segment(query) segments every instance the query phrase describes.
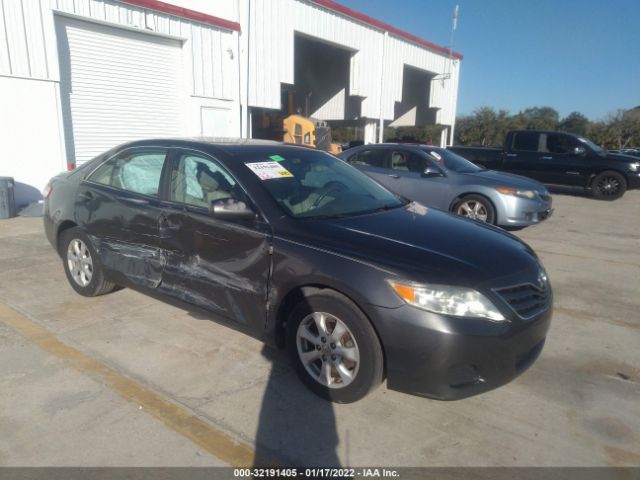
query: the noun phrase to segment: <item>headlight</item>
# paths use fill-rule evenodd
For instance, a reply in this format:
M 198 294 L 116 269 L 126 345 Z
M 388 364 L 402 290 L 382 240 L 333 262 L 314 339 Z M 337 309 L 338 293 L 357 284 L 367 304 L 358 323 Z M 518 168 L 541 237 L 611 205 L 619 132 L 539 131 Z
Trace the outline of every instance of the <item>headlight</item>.
M 475 317 L 484 318 L 495 321 L 504 321 L 505 317 L 501 314 L 492 302 L 481 293 L 473 289 L 467 288 L 442 285 L 431 285 L 389 280 L 388 282 L 397 294 L 407 303 L 430 312 L 465 317 Z
M 523 198 L 532 199 L 536 196 L 536 192 L 532 190 L 524 190 L 506 187 L 496 187 L 497 191 L 502 194 L 515 196 Z
M 640 162 L 635 162 L 637 163 L 632 163 L 629 165 L 631 170 L 635 172 L 640 170 Z

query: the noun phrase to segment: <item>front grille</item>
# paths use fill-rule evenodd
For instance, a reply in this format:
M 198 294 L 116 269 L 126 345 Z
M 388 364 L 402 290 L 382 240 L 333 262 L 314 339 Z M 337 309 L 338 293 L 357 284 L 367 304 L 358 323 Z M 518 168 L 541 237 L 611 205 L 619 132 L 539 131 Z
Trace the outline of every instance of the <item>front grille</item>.
M 548 202 L 551 200 L 551 196 L 549 194 L 541 193 L 539 192 L 538 194 L 541 199 L 546 202 Z
M 516 286 L 497 289 L 496 291 L 519 316 L 524 319 L 528 319 L 533 317 L 547 309 L 550 301 L 550 289 L 545 285 L 542 289 L 532 284 L 524 284 Z

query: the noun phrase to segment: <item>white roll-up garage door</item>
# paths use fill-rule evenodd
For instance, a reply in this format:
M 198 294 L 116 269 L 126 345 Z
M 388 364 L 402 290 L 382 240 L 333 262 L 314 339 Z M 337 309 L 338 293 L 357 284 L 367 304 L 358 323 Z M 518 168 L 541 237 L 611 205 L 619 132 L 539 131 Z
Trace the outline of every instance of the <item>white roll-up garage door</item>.
M 65 124 L 65 134 L 69 153 L 78 165 L 118 144 L 135 139 L 179 136 L 183 134 L 183 108 L 184 89 L 182 75 L 182 42 L 172 39 L 68 18 L 60 17 L 57 24 L 60 52 L 61 86 Z

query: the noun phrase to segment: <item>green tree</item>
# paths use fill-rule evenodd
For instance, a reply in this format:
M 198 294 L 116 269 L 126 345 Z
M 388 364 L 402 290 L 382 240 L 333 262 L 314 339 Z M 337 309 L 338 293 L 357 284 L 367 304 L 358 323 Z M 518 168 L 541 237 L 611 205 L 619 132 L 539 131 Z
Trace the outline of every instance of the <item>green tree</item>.
M 551 107 L 545 107 L 534 107 L 525 109 L 522 113 L 522 115 L 526 123 L 526 128 L 536 130 L 557 130 L 559 122 L 559 113 Z
M 584 115 L 578 112 L 574 111 L 561 120 L 558 126 L 558 130 L 584 136 L 588 136 L 589 132 L 590 122 L 588 118 Z

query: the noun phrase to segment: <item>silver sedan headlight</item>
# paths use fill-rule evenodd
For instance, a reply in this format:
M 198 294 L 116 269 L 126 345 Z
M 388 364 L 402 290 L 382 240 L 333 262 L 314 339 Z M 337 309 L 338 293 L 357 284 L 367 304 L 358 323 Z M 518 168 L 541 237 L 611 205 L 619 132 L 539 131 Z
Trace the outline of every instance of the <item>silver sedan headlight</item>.
M 529 190 L 512 188 L 508 187 L 496 187 L 496 190 L 500 193 L 507 195 L 515 196 L 517 197 L 531 199 L 535 198 L 536 194 L 535 190 Z
M 505 321 L 506 319 L 489 299 L 481 293 L 470 288 L 430 284 L 422 284 L 392 280 L 387 280 L 393 289 L 405 302 L 421 309 L 436 313 L 464 317 L 484 318 L 494 321 Z

